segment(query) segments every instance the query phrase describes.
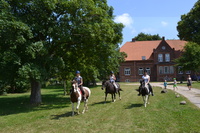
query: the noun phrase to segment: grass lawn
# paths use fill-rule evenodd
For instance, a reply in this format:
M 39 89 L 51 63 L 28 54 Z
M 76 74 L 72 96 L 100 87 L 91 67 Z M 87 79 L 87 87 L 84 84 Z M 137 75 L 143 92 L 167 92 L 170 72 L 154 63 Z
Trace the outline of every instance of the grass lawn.
M 194 81 L 193 80 L 192 87 L 193 88 L 195 88 L 200 89 L 200 82 Z M 181 86 L 186 86 L 187 88 L 187 82 L 186 81 L 181 84 L 177 84 Z
M 154 133 L 179 133 L 186 132 L 196 133 L 200 132 L 200 118 L 199 120 L 200 113 L 200 109 L 198 108 L 183 97 L 176 98 L 174 92 L 170 90 L 166 94 L 160 93 L 161 88 L 154 88 L 155 97 L 150 97 L 150 104 L 144 109 L 142 98 L 138 96 L 135 90 L 139 86 L 134 86 L 122 84 L 122 101 L 117 96 L 117 101 L 114 103 L 111 102 L 111 96 L 108 94 L 108 102 L 104 105 L 104 93 L 100 88 L 100 86 L 91 88 L 92 94 L 89 100 L 89 111 L 84 114 L 74 116 L 73 118 L 71 115 L 71 106 L 69 96 L 63 96 L 63 91 L 62 87 L 54 86 L 42 89 L 43 104 L 38 107 L 33 107 L 29 105 L 29 93 L 21 94 L 9 94 L 6 96 L 0 96 L 0 133 L 44 133 L 74 133 L 78 132 L 85 133 L 93 133 L 97 132 L 102 133 L 131 133 L 136 132 L 147 133 L 145 132 Z M 183 100 L 187 100 L 187 105 L 182 105 L 178 104 Z M 83 104 L 81 104 L 81 111 L 83 108 Z

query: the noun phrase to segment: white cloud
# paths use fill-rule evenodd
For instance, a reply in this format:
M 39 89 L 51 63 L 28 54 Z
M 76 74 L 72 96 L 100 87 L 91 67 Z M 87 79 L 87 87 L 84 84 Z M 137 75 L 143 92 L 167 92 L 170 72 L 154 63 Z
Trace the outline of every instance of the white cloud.
M 122 23 L 127 27 L 132 28 L 133 23 L 133 19 L 132 18 L 128 13 L 125 13 L 121 15 L 115 17 L 114 21 L 117 23 Z
M 156 29 L 150 28 L 145 28 L 141 30 L 141 32 L 146 33 L 148 34 L 153 33 L 157 30 Z
M 165 27 L 169 24 L 167 22 L 163 21 L 162 20 L 161 24 L 164 28 Z

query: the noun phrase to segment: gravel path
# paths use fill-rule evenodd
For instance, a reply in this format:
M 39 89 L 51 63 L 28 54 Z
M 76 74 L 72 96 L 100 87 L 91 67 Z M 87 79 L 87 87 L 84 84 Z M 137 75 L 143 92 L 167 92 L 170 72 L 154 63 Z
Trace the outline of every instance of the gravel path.
M 198 107 L 200 108 L 200 89 L 191 88 L 193 89 L 189 90 L 187 86 L 178 86 L 177 84 L 178 90 L 176 90 L 176 92 L 184 96 L 188 99 L 194 104 Z M 163 88 L 163 83 L 151 83 L 152 86 L 158 86 Z M 167 89 L 169 89 L 173 90 L 173 85 L 169 85 L 168 84 Z

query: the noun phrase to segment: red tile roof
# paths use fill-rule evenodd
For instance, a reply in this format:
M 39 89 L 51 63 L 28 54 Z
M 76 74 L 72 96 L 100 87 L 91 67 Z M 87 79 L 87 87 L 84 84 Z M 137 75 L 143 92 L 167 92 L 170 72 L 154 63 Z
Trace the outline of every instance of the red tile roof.
M 161 42 L 163 40 L 157 40 L 155 41 L 139 41 L 131 42 L 127 42 L 120 48 L 120 52 L 125 52 L 127 54 L 127 58 L 124 60 L 128 61 L 137 60 L 142 60 L 142 56 L 146 56 L 147 61 L 148 60 L 152 54 L 153 53 L 153 49 L 156 49 Z M 175 49 L 176 51 L 181 50 L 182 50 L 186 42 L 187 41 L 177 40 L 165 40 L 169 45 L 170 47 Z

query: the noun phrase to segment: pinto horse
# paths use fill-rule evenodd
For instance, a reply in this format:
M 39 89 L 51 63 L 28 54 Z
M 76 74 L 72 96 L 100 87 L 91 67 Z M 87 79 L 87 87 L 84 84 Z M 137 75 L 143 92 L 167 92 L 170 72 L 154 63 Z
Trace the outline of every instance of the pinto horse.
M 86 99 L 87 100 L 84 100 L 82 95 L 81 92 L 80 88 L 79 88 L 77 83 L 76 81 L 72 81 L 72 89 L 70 95 L 70 97 L 72 105 L 72 117 L 74 114 L 74 103 L 77 102 L 76 111 L 77 109 L 77 114 L 81 114 L 79 112 L 79 108 L 81 101 L 84 101 L 84 108 L 82 112 L 83 113 L 88 110 L 88 105 L 87 107 L 88 100 L 91 94 L 91 92 L 89 88 L 87 87 L 83 87 L 84 91 L 85 91 Z
M 147 105 L 148 104 L 149 104 L 148 100 L 149 101 L 150 92 L 148 88 L 148 86 L 143 79 L 141 80 L 140 81 L 140 88 L 139 86 L 140 94 L 141 94 L 143 98 L 145 108 Z
M 106 102 L 108 92 L 110 95 L 111 93 L 112 98 L 112 102 L 115 102 L 116 98 L 115 92 L 116 93 L 114 86 L 111 82 L 110 84 L 110 81 L 103 81 L 102 84 L 102 89 L 103 91 L 105 87 L 105 104 Z M 123 90 L 121 89 L 119 84 L 117 82 L 116 85 L 118 86 L 117 93 L 119 94 L 119 98 L 121 101 L 120 92 L 121 91 Z

